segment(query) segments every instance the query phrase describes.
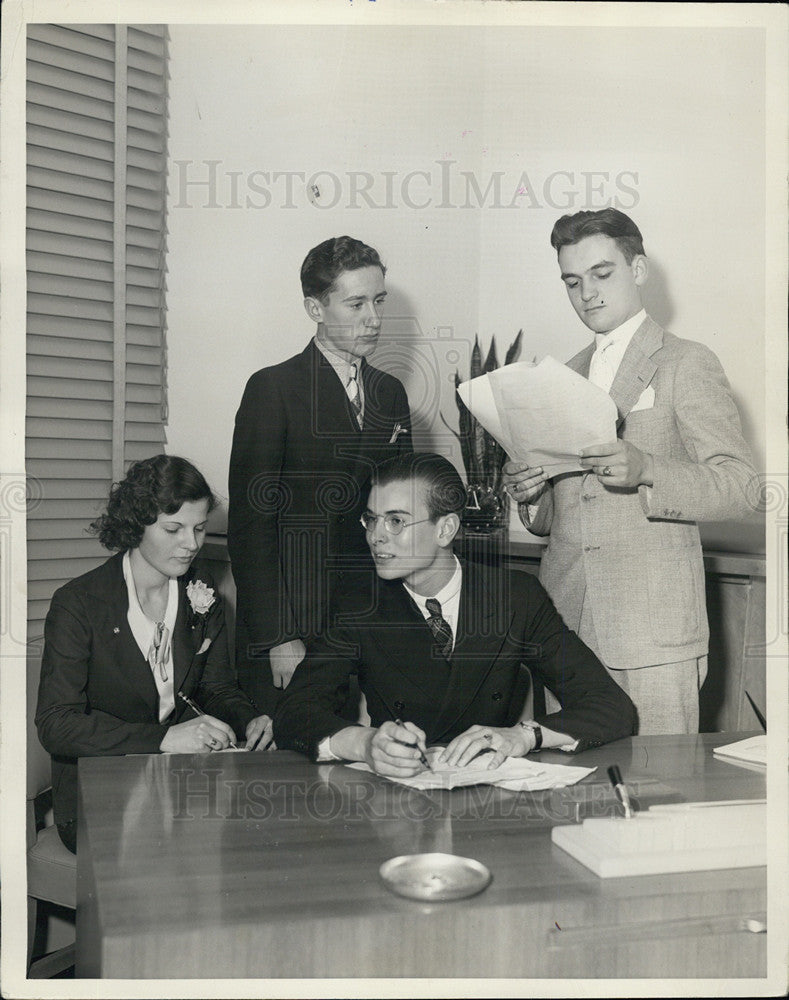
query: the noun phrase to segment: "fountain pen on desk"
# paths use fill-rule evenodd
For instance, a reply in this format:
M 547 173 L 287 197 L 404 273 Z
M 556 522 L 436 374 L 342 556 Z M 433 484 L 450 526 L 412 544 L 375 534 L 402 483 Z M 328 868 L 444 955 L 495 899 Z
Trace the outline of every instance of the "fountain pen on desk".
M 607 773 L 616 794 L 624 809 L 626 819 L 631 819 L 634 815 L 627 787 L 623 780 L 619 767 L 616 765 L 612 765 L 607 769 Z

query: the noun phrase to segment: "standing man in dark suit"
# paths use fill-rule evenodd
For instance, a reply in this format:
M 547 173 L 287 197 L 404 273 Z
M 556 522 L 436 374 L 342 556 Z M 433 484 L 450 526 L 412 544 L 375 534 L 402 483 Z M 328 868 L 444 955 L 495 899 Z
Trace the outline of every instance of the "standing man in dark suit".
M 307 753 L 317 760 L 365 761 L 376 773 L 402 778 L 421 771 L 420 753 L 426 744 L 447 744 L 442 759 L 463 767 L 481 751 L 491 751 L 489 766 L 496 767 L 508 756 L 521 756 L 545 746 L 578 751 L 632 734 L 636 715 L 631 700 L 611 679 L 593 653 L 565 625 L 542 586 L 532 575 L 516 571 L 492 570 L 456 559 L 452 549 L 466 495 L 455 467 L 439 455 L 414 453 L 384 463 L 376 472 L 362 520 L 380 581 L 373 607 L 358 590 L 344 589 L 335 595 L 326 634 L 311 645 L 277 709 L 273 725 L 277 746 Z M 526 687 L 523 666 L 553 692 L 561 708 L 529 720 L 522 717 Z M 351 725 L 339 713 L 354 673 L 366 698 L 371 726 Z
M 364 488 L 375 463 L 411 450 L 409 402 L 400 381 L 367 363 L 379 340 L 385 296 L 385 269 L 376 250 L 346 235 L 326 240 L 309 252 L 300 270 L 305 310 L 317 327 L 315 336 L 301 353 L 277 365 L 259 370 L 249 379 L 237 414 L 230 465 L 228 545 L 238 595 L 236 653 L 239 682 L 256 703 L 270 713 L 304 653 L 305 642 L 322 632 L 328 595 L 339 579 L 361 571 L 370 562 L 358 518 L 363 510 Z

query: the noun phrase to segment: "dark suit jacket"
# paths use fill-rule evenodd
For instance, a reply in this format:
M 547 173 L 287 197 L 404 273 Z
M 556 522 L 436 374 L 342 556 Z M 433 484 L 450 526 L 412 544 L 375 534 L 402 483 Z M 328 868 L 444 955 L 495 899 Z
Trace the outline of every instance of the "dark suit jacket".
M 228 545 L 238 597 L 237 659 L 240 681 L 246 690 L 249 672 L 269 670 L 267 649 L 293 638 L 311 639 L 322 632 L 328 594 L 343 574 L 360 564 L 371 565 L 359 518 L 364 506 L 366 482 L 375 463 L 412 449 L 408 400 L 400 381 L 364 362 L 361 369 L 365 397 L 364 430 L 360 431 L 342 383 L 329 363 L 312 341 L 302 353 L 278 365 L 258 371 L 249 379 L 236 418 L 229 478 Z M 390 443 L 399 423 L 402 432 Z
M 399 581 L 379 581 L 377 607 L 365 607 L 358 592 L 340 594 L 334 606 L 328 635 L 311 646 L 286 690 L 274 718 L 276 745 L 315 755 L 320 741 L 349 724 L 337 714 L 352 674 L 356 672 L 374 728 L 397 717 L 412 722 L 424 730 L 429 744 L 448 742 L 474 724 L 508 727 L 518 720 L 525 692 L 521 664 L 556 695 L 562 707 L 557 713 L 538 715 L 537 722 L 579 740 L 579 750 L 633 734 L 636 713 L 630 699 L 614 682 L 591 651 L 565 625 L 538 579 L 523 572 L 488 569 L 464 562 L 458 632 L 451 662 L 447 663 L 433 645 L 433 633 Z
M 157 752 L 170 725 L 195 717 L 191 709 L 176 696 L 175 717 L 165 726 L 158 721 L 158 693 L 149 664 L 136 643 L 127 619 L 128 596 L 120 552 L 92 571 L 61 587 L 54 595 L 45 624 L 45 641 L 35 721 L 41 743 L 52 756 L 52 776 L 55 822 L 64 823 L 76 818 L 77 757 Z M 243 739 L 247 723 L 259 713 L 238 686 L 228 657 L 227 636 L 221 599 L 215 589 L 215 603 L 204 615 L 193 612 L 185 590 L 189 579 L 199 579 L 212 587 L 211 576 L 193 566 L 179 581 L 179 606 L 173 636 L 174 692 L 182 691 L 208 713 L 232 725 L 238 737 Z

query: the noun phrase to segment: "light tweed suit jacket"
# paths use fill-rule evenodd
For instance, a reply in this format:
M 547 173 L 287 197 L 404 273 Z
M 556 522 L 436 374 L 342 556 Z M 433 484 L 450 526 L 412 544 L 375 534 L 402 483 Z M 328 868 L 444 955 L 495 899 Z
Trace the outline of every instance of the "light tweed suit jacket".
M 673 336 L 648 317 L 632 337 L 610 391 L 618 410 L 618 435 L 654 457 L 654 486 L 633 488 L 608 487 L 593 473 L 569 473 L 552 479 L 529 520 L 527 505 L 520 505 L 521 518 L 532 533 L 551 536 L 541 562 L 540 578 L 570 629 L 578 630 L 585 593 L 591 607 L 600 658 L 611 668 L 628 669 L 704 656 L 708 648 L 704 569 L 697 521 L 743 520 L 751 515 L 756 475 L 726 377 L 716 356 L 705 345 Z M 568 362 L 568 366 L 588 378 L 594 342 Z M 654 390 L 654 406 L 632 410 L 647 385 Z

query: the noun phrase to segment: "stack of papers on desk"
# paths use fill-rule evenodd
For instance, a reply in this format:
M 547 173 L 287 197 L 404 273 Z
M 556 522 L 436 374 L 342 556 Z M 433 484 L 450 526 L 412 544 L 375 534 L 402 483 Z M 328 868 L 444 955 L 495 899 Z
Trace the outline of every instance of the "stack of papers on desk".
M 461 384 L 456 392 L 473 415 L 504 449 L 511 459 L 524 462 L 533 467 L 541 467 L 552 477 L 567 472 L 581 470 L 579 455 L 583 448 L 616 440 L 617 407 L 609 394 L 551 356 L 546 356 L 537 364 L 516 362 Z
M 513 791 L 533 791 L 564 787 L 574 784 L 593 772 L 596 768 L 549 764 L 521 758 L 507 758 L 498 768 L 491 770 L 477 759 L 465 767 L 453 767 L 437 760 L 442 748 L 428 748 L 427 755 L 433 771 L 426 770 L 410 778 L 388 778 L 393 781 L 421 790 L 440 788 L 446 789 L 479 784 L 487 784 Z M 365 763 L 354 763 L 348 766 L 361 770 L 371 770 Z
M 766 734 L 759 735 L 722 746 L 713 748 L 713 753 L 722 758 L 752 764 L 758 764 L 766 767 L 767 759 L 767 741 Z

